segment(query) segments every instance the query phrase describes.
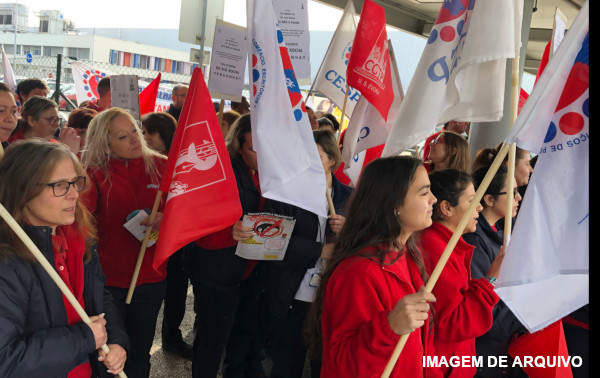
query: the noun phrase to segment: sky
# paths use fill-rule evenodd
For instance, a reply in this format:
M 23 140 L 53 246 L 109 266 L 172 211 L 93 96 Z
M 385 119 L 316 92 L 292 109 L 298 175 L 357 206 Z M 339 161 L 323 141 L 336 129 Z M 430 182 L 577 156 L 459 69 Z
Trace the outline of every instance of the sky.
M 182 0 L 124 0 L 104 0 L 83 6 L 80 1 L 72 0 L 23 0 L 17 2 L 29 7 L 30 12 L 44 10 L 60 10 L 66 19 L 72 20 L 77 28 L 141 28 L 178 29 Z M 343 11 L 314 1 L 309 0 L 308 6 L 309 14 L 309 30 L 334 30 Z M 247 0 L 225 0 L 224 20 L 233 23 L 245 26 L 246 22 L 245 6 Z M 35 26 L 38 21 L 34 15 L 30 13 L 29 20 L 30 26 Z M 216 0 L 209 0 L 209 5 Z

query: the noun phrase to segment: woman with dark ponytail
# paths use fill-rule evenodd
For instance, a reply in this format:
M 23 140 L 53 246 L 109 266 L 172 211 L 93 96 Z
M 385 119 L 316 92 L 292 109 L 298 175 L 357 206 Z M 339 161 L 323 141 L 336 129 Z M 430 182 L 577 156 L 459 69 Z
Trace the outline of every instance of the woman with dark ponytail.
M 426 342 L 428 335 L 429 301 L 435 301 L 435 296 L 425 292 L 422 286 L 427 277 L 420 253 L 415 244 L 412 234 L 431 225 L 432 206 L 437 201 L 429 189 L 429 179 L 420 159 L 396 156 L 376 160 L 367 165 L 355 190 L 350 198 L 346 213 L 346 221 L 340 233 L 331 258 L 323 275 L 310 316 L 313 352 L 322 345 L 322 377 L 361 377 L 381 375 L 401 335 L 411 334 L 392 372 L 391 377 L 423 377 L 422 357 L 426 354 Z
M 452 357 L 475 356 L 475 338 L 481 336 L 491 328 L 493 320 L 492 311 L 499 299 L 493 288 L 493 284 L 498 275 L 503 256 L 500 252 L 483 277 L 473 280 L 471 276 L 471 263 L 474 247 L 466 242 L 461 236 L 453 250 L 432 291 L 438 300 L 434 305 L 435 319 L 433 346 L 439 358 L 445 358 L 448 362 Z M 462 233 L 475 232 L 478 214 L 483 208 L 479 203 L 472 212 L 467 212 L 476 194 L 471 176 L 467 173 L 452 169 L 432 172 L 429 176 L 432 192 L 439 201 L 434 205 L 432 225 L 420 234 L 420 243 L 422 247 L 423 257 L 428 275 L 434 270 L 448 243 L 464 216 L 470 218 Z M 441 364 L 441 371 L 444 376 L 465 378 L 474 376 L 477 369 L 473 366 L 448 367 Z

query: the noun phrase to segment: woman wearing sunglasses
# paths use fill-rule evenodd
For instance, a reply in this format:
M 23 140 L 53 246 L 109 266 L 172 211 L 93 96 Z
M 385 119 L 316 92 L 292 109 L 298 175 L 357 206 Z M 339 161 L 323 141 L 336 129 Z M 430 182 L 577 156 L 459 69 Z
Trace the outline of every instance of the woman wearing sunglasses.
M 46 257 L 87 313 L 91 315 L 92 324 L 84 323 L 72 306 L 62 295 L 58 287 L 7 223 L 0 219 L 0 377 L 70 377 L 111 376 L 122 371 L 127 356 L 128 338 L 117 309 L 113 304 L 111 294 L 104 289 L 104 277 L 99 262 L 96 247 L 96 231 L 89 213 L 79 201 L 80 192 L 86 187 L 86 174 L 74 154 L 64 145 L 33 139 L 9 145 L 0 166 L 0 201 Z M 99 348 L 107 342 L 110 350 L 107 355 Z
M 60 121 L 57 104 L 51 99 L 40 96 L 31 96 L 23 105 L 20 110 L 21 118 L 14 133 L 7 139 L 11 143 L 21 139 L 40 138 L 56 142 L 60 141 L 66 144 L 76 155 L 80 149 L 80 138 L 76 133 L 75 129 L 68 127 L 61 128 L 58 140 L 54 138 L 56 131 L 59 127 Z
M 442 131 L 437 137 L 430 142 L 430 148 L 428 160 L 424 164 L 429 172 L 437 171 L 447 169 L 454 169 L 466 172 L 470 171 L 469 156 L 469 150 L 468 143 L 464 137 L 454 132 L 448 131 Z

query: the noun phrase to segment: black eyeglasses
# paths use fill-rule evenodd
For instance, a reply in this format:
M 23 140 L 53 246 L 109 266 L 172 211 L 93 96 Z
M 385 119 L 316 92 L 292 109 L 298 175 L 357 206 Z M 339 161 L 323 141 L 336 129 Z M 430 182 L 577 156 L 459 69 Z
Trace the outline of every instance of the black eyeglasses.
M 85 188 L 86 182 L 86 176 L 78 176 L 75 180 L 70 182 L 64 181 L 60 181 L 52 183 L 42 183 L 39 185 L 44 185 L 52 187 L 54 196 L 59 197 L 65 196 L 68 192 L 71 186 L 75 188 L 77 192 L 81 192 Z
M 513 190 L 513 195 L 515 198 L 518 192 L 518 188 L 516 186 Z M 496 195 L 500 196 L 498 195 L 504 195 L 508 193 L 506 192 L 500 192 Z
M 57 124 L 58 124 L 60 120 L 61 122 L 61 118 L 59 117 L 39 117 L 42 119 L 46 120 L 50 125 Z

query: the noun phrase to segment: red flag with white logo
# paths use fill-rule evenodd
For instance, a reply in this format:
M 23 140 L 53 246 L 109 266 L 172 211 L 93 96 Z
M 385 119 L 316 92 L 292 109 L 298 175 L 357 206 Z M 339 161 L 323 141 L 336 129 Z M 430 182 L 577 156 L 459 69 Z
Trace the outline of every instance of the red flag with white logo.
M 168 194 L 162 219 L 153 266 L 157 267 L 176 251 L 187 244 L 204 236 L 232 225 L 243 215 L 235 177 L 232 169 L 230 160 L 209 93 L 200 68 L 195 68 L 190 85 L 169 154 L 167 164 L 160 187 L 161 191 Z
M 385 9 L 371 0 L 365 0 L 362 9 L 355 37 L 352 46 L 346 74 L 348 84 L 359 91 L 380 113 L 387 122 L 388 113 L 394 98 L 388 43 L 386 28 Z

